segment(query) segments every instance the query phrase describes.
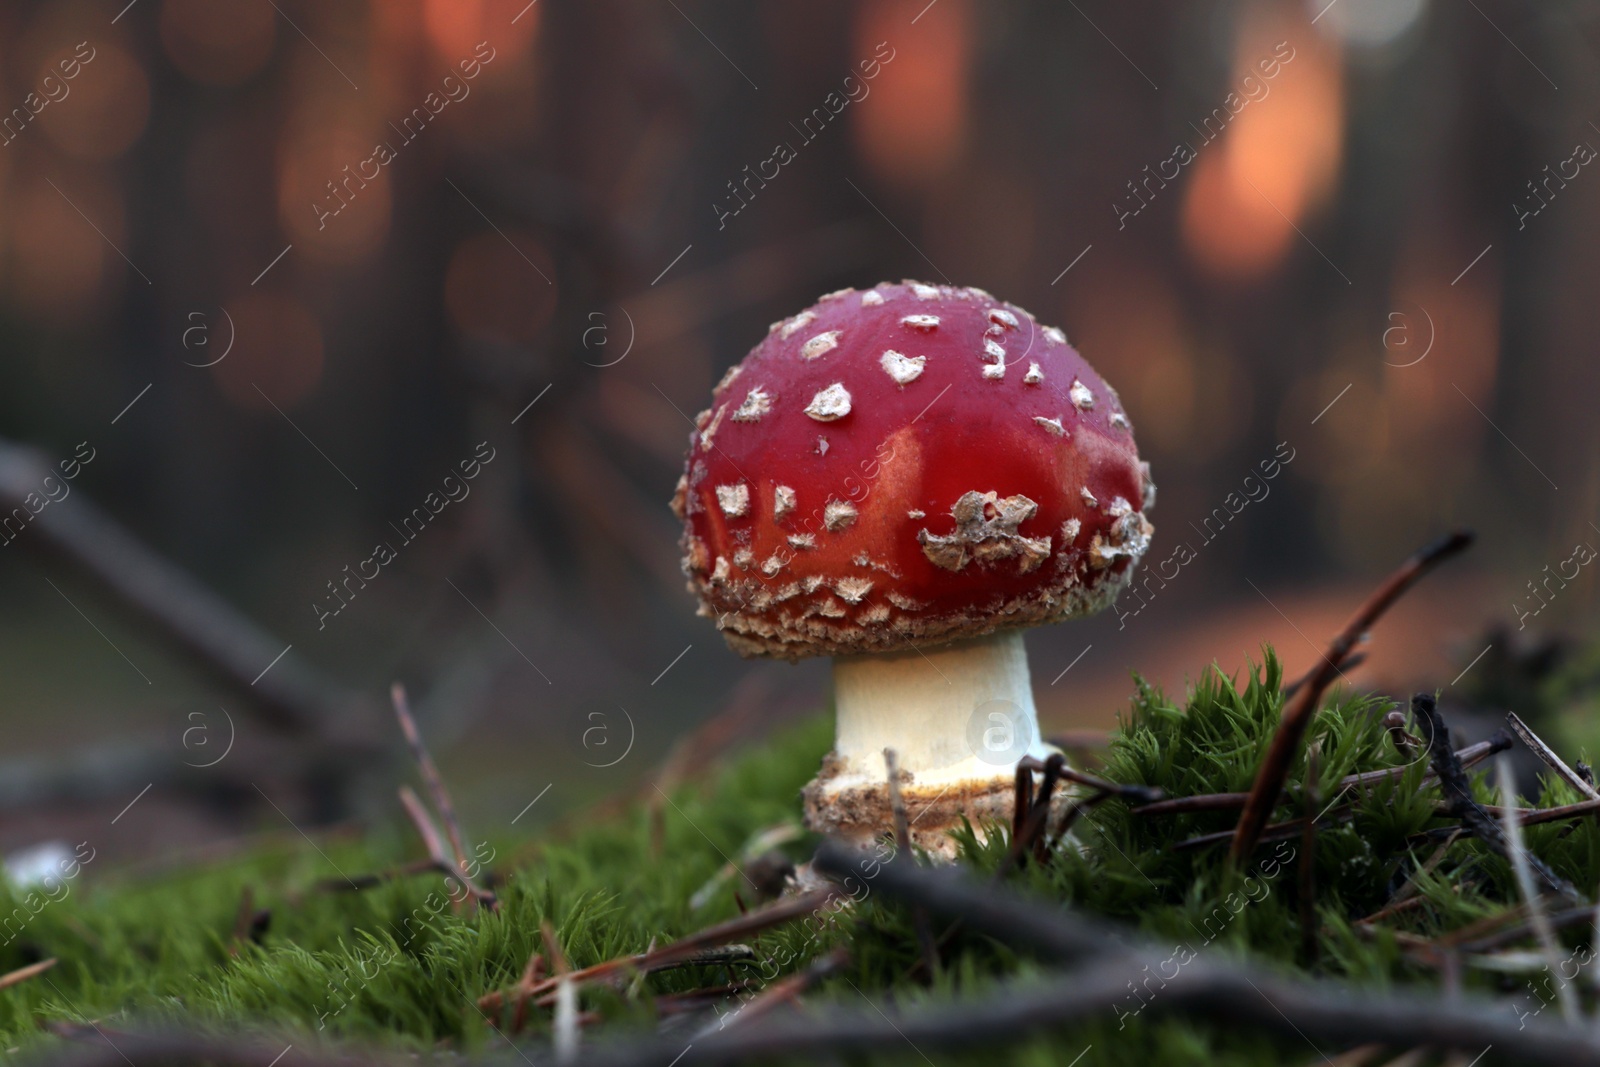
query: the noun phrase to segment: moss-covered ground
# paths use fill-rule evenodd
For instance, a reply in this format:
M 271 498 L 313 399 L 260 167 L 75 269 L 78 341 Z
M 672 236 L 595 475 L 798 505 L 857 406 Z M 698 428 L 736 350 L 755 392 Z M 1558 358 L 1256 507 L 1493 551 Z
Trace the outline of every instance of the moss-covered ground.
M 656 819 L 643 806 L 544 844 L 499 840 L 470 845 L 498 878 L 499 912 L 454 908 L 442 874 L 415 874 L 360 891 L 330 891 L 322 883 L 396 867 L 419 856 L 410 827 L 398 824 L 360 840 L 281 841 L 235 859 L 144 878 L 89 866 L 49 894 L 0 889 L 9 939 L 0 949 L 0 972 L 54 956 L 54 969 L 0 992 L 0 1048 L 35 1050 L 57 1040 L 49 1024 L 95 1021 L 105 1028 L 169 1025 L 266 1030 L 306 1044 L 323 1039 L 369 1042 L 395 1049 L 485 1050 L 502 1042 L 477 1000 L 515 984 L 548 922 L 571 965 L 578 968 L 661 944 L 739 914 L 740 879 L 729 880 L 699 909 L 690 900 L 759 831 L 797 818 L 797 794 L 828 746 L 832 725 L 820 719 L 732 762 L 713 782 L 678 789 Z M 1439 845 L 1438 789 L 1424 782 L 1426 763 L 1402 756 L 1379 721 L 1392 707 L 1382 699 L 1346 693 L 1329 697 L 1308 735 L 1320 752 L 1318 780 L 1411 763 L 1391 781 L 1343 795 L 1353 817 L 1325 825 L 1316 836 L 1315 957 L 1304 953 L 1300 907 L 1301 839 L 1263 844 L 1245 873 L 1226 871 L 1221 848 L 1172 851 L 1176 841 L 1233 826 L 1236 811 L 1142 817 L 1113 800 L 1075 826 L 1076 843 L 1007 876 L 1023 892 L 1125 923 L 1174 946 L 1175 973 L 1188 953 L 1250 954 L 1271 967 L 1368 983 L 1436 985 L 1440 976 L 1407 947 L 1502 912 L 1519 899 L 1508 864 L 1470 837 L 1461 837 L 1417 883 L 1423 903 L 1363 929 L 1356 921 L 1382 908 Z M 616 987 L 586 986 L 580 1001 L 606 1029 L 658 1026 L 653 997 L 674 993 L 793 971 L 840 943 L 852 949 L 849 965 L 806 996 L 811 1006 L 866 995 L 906 1006 L 965 995 L 1038 966 L 981 936 L 957 936 L 944 948 L 942 973 L 928 986 L 912 979 L 917 944 L 904 912 L 870 898 L 830 926 L 800 922 L 750 938 L 755 961 L 665 971 Z M 1159 786 L 1170 796 L 1246 790 L 1283 706 L 1279 668 L 1269 652 L 1263 666 L 1235 679 L 1210 671 L 1179 701 L 1142 685 L 1096 772 L 1114 780 Z M 1102 1064 L 1210 1062 L 1228 1064 L 1321 1063 L 1318 1050 L 1201 1021 L 1140 1017 L 1163 982 L 1144 980 L 1093 1025 L 1027 1036 L 978 1054 L 906 1049 L 905 1062 L 1059 1064 Z M 1600 826 L 1586 818 L 1528 828 L 1528 845 L 1562 876 L 1586 890 L 1600 883 Z M 1466 968 L 1466 984 L 1505 997 L 1507 1011 L 1536 1011 L 1555 999 L 1548 975 Z M 1305 790 L 1303 753 L 1290 778 L 1279 820 L 1335 805 L 1335 790 Z M 233 937 L 245 889 L 272 919 L 256 940 Z M 984 873 L 999 867 L 1006 841 L 1001 834 L 982 847 L 968 840 L 965 861 Z M 521 1040 L 547 1041 L 550 1009 L 533 1009 Z M 1546 781 L 1541 806 L 1578 800 L 1566 784 Z M 816 841 L 801 838 L 785 848 L 800 861 Z M 1587 928 L 1564 935 L 1571 951 L 1588 938 Z M 1495 802 L 1475 771 L 1480 800 Z

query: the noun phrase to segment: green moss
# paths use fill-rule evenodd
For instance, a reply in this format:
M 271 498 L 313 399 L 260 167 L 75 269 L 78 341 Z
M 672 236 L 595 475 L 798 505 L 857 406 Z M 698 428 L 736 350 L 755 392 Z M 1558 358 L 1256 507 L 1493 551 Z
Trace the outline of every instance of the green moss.
M 498 1040 L 475 1002 L 515 982 L 548 920 L 576 968 L 646 949 L 738 914 L 735 879 L 698 912 L 687 902 L 755 832 L 798 816 L 798 793 L 828 747 L 831 725 L 820 720 L 738 760 L 709 785 L 677 790 L 656 821 L 643 806 L 526 853 L 514 870 L 504 870 L 512 841 L 485 842 L 478 848 L 502 876 L 499 914 L 459 912 L 450 905 L 443 876 L 421 874 L 361 892 L 328 892 L 317 883 L 392 867 L 417 856 L 409 835 L 394 827 L 360 841 L 268 846 L 236 860 L 139 882 L 88 865 L 61 900 L 32 909 L 16 892 L 0 889 L 0 913 L 30 916 L 0 952 L 0 970 L 55 956 L 54 970 L 0 994 L 0 1040 L 9 1048 L 41 1040 L 41 1022 L 95 1019 L 108 1027 L 151 1021 L 274 1029 L 301 1043 L 325 1036 L 425 1049 L 440 1042 L 471 1051 Z M 1024 891 L 1134 925 L 1178 951 L 1248 953 L 1279 967 L 1367 982 L 1433 984 L 1434 974 L 1405 958 L 1392 929 L 1433 936 L 1503 909 L 1516 896 L 1508 865 L 1473 841 L 1459 840 L 1419 885 L 1426 904 L 1397 916 L 1376 936 L 1359 932 L 1355 921 L 1377 910 L 1438 846 L 1422 834 L 1445 825 L 1419 762 L 1383 784 L 1337 798 L 1330 785 L 1350 773 L 1405 765 L 1378 722 L 1390 705 L 1367 695 L 1335 694 L 1325 702 L 1308 739 L 1320 746 L 1320 791 L 1307 792 L 1305 754 L 1297 757 L 1276 821 L 1349 804 L 1354 818 L 1323 827 L 1315 843 L 1319 956 L 1302 959 L 1298 878 L 1304 858 L 1301 838 L 1262 845 L 1244 873 L 1225 869 L 1222 847 L 1172 851 L 1180 840 L 1233 827 L 1237 811 L 1151 818 L 1112 801 L 1094 810 L 1046 868 L 1030 865 L 1010 877 Z M 1280 667 L 1271 651 L 1237 683 L 1213 669 L 1179 703 L 1142 682 L 1099 772 L 1114 780 L 1159 786 L 1173 796 L 1247 790 L 1283 707 Z M 930 989 L 908 977 L 918 955 L 908 916 L 871 898 L 834 924 L 800 923 L 763 934 L 755 944 L 760 957 L 796 969 L 844 938 L 854 949 L 849 969 L 813 994 L 813 1000 L 888 995 L 907 1006 L 980 992 L 1000 980 L 1036 972 L 1037 965 L 986 938 L 958 933 L 943 952 L 944 969 Z M 1132 998 L 1090 1025 L 960 1057 L 941 1049 L 938 1063 L 1066 1063 L 1089 1047 L 1081 1065 L 1165 1062 L 1263 1064 L 1314 1058 L 1313 1051 L 1227 1028 L 1141 1016 Z M 739 964 L 659 973 L 641 981 L 639 997 L 593 988 L 582 1001 L 613 1025 L 650 1026 L 649 996 L 758 977 L 759 966 Z M 1582 887 L 1600 882 L 1600 828 L 1586 820 L 1529 828 L 1528 844 L 1560 873 Z M 273 916 L 264 938 L 229 955 L 231 934 L 245 887 Z M 1002 833 L 981 845 L 968 833 L 965 858 L 979 873 L 996 870 L 1007 846 Z M 1546 782 L 1545 805 L 1575 800 L 1565 785 Z M 547 1027 L 547 1011 L 530 1012 L 532 1035 Z M 800 841 L 790 853 L 802 860 L 815 841 Z M 1488 989 L 1497 980 L 1473 973 L 1468 981 Z

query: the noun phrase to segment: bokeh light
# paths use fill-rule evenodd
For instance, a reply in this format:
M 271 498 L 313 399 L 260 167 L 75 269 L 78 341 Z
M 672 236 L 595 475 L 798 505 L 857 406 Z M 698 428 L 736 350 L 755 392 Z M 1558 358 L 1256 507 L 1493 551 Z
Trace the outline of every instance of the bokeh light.
M 276 14 L 271 5 L 254 0 L 163 0 L 159 25 L 164 51 L 171 62 L 191 80 L 210 85 L 229 86 L 241 84 L 259 73 L 271 57 L 276 36 Z
M 454 64 L 471 56 L 478 43 L 488 41 L 497 52 L 508 58 L 513 58 L 525 52 L 536 35 L 541 16 L 541 5 L 524 0 L 424 0 L 423 15 L 428 36 L 439 58 L 447 64 Z
M 1343 135 L 1343 73 L 1337 45 L 1299 31 L 1300 26 L 1262 8 L 1243 17 L 1237 37 L 1231 97 L 1220 99 L 1205 132 L 1214 139 L 1195 144 L 1198 155 L 1183 206 L 1182 228 L 1190 253 L 1204 270 L 1219 277 L 1243 280 L 1260 276 L 1278 264 L 1305 225 L 1308 215 L 1328 198 L 1337 175 Z M 1277 65 L 1276 75 L 1265 78 L 1262 63 Z
M 399 134 L 389 130 L 367 135 L 351 125 L 335 125 L 284 140 L 280 148 L 278 195 L 279 219 L 290 239 L 314 258 L 331 263 L 354 263 L 371 255 L 380 247 L 391 225 L 390 168 L 397 165 L 409 148 Z M 386 166 L 375 152 L 380 143 L 391 149 L 394 158 Z
M 127 242 L 121 195 L 114 185 L 87 172 L 75 170 L 52 185 L 42 172 L 21 168 L 10 178 L 6 201 L 10 237 L 6 250 L 6 281 L 12 307 L 31 318 L 57 325 L 80 322 L 92 305 L 111 263 L 122 269 L 126 265 L 107 244 L 108 239 L 124 246 Z M 62 195 L 65 190 L 77 208 Z M 78 209 L 94 221 L 92 225 Z
M 61 151 L 80 160 L 101 161 L 117 158 L 143 136 L 150 114 L 150 85 L 141 63 L 120 46 L 105 42 L 89 45 L 92 58 L 82 64 L 77 77 L 63 84 L 67 92 L 58 103 L 48 104 L 35 121 Z M 59 75 L 59 61 L 45 63 L 36 76 L 41 84 L 47 75 Z
M 892 184 L 919 187 L 937 176 L 957 161 L 967 136 L 969 77 L 973 15 L 968 0 L 944 0 L 923 12 L 912 35 L 903 32 L 922 4 L 891 0 L 873 0 L 858 9 L 851 62 L 878 60 L 881 66 L 864 101 L 850 105 L 852 130 L 857 151 L 876 176 Z

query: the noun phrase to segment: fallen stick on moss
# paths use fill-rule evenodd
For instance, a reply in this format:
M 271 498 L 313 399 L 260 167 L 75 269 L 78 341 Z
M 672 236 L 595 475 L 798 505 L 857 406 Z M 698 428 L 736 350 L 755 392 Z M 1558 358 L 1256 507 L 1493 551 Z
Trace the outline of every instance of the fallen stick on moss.
M 801 995 L 848 964 L 850 957 L 848 949 L 841 947 L 813 962 L 803 970 L 772 983 L 741 1008 L 727 1015 L 720 1015 L 715 1024 L 708 1023 L 700 1032 L 703 1036 L 722 1031 L 735 1024 L 749 1025 L 753 1020 L 765 1016 L 778 1007 L 796 1002 Z
M 1062 763 L 1058 771 L 1059 777 L 1125 801 L 1132 805 L 1148 805 L 1163 801 L 1165 794 L 1160 788 L 1139 784 L 1126 784 L 1114 782 L 1076 770 Z M 1032 761 L 1040 771 L 1044 767 L 1036 761 Z M 1025 757 L 1023 761 L 1030 761 L 1031 757 Z
M 1230 846 L 1229 857 L 1234 866 L 1241 865 L 1252 854 L 1280 796 L 1291 765 L 1324 692 L 1361 637 L 1390 606 L 1436 564 L 1461 552 L 1473 542 L 1473 533 L 1457 531 L 1418 551 L 1379 587 L 1336 636 L 1328 652 L 1284 708 L 1271 744 L 1258 770 Z
M 986 996 L 936 1002 L 907 1012 L 874 1003 L 782 1016 L 691 1039 L 598 1039 L 584 1046 L 583 1062 L 590 1067 L 647 1067 L 758 1063 L 786 1058 L 818 1058 L 828 1053 L 905 1052 L 907 1042 L 924 1047 L 978 1048 L 1113 1018 L 1112 1005 L 1126 997 L 1129 979 L 1168 954 L 1126 928 L 1033 901 L 952 869 L 922 870 L 901 858 L 879 866 L 873 877 L 857 870 L 858 855 L 827 845 L 817 859 L 819 871 L 861 879 L 885 899 L 918 904 L 1054 964 L 1078 963 L 1074 970 L 1002 983 Z M 1288 981 L 1276 970 L 1205 958 L 1194 960 L 1142 1009 L 1152 1017 L 1176 1016 L 1269 1032 L 1294 1046 L 1306 1040 L 1320 1056 L 1363 1044 L 1454 1049 L 1475 1057 L 1491 1045 L 1507 1063 L 1600 1067 L 1600 1048 L 1587 1030 L 1520 1018 L 1506 1004 L 1480 997 L 1430 998 L 1391 989 L 1364 990 L 1339 981 Z M 126 1067 L 127 1063 L 160 1063 L 169 1067 L 330 1067 L 396 1067 L 416 1060 L 349 1046 L 305 1049 L 249 1038 L 165 1032 L 117 1033 L 115 1045 L 97 1040 L 33 1059 L 57 1067 Z M 524 1067 L 535 1060 L 533 1049 L 458 1058 L 454 1062 L 482 1067 Z
M 1564 760 L 1513 712 L 1507 712 L 1507 723 L 1524 743 L 1579 794 L 1595 801 L 1600 801 L 1600 793 L 1591 782 L 1587 781 L 1566 764 Z
M 1298 906 L 1301 931 L 1301 956 L 1307 965 L 1314 967 L 1318 961 L 1319 949 L 1317 940 L 1315 863 L 1317 839 L 1315 819 L 1306 819 L 1303 824 L 1300 854 L 1298 861 Z M 1307 767 L 1304 783 L 1304 803 L 1307 811 L 1321 809 L 1322 797 L 1319 786 L 1322 740 L 1312 741 L 1307 754 Z
M 391 688 L 391 696 L 396 716 L 422 778 L 443 823 L 455 861 L 454 870 L 444 856 L 442 847 L 421 804 L 406 803 L 407 810 L 423 834 L 431 856 L 462 882 L 468 893 L 480 904 L 492 912 L 498 910 L 498 903 L 494 894 L 478 886 L 473 875 L 479 865 L 468 859 L 460 826 L 450 794 L 422 738 L 410 710 L 404 686 L 396 682 Z
M 1258 836 L 1258 844 L 1266 844 L 1292 839 L 1302 833 L 1308 819 L 1303 817 L 1265 826 Z M 1224 830 L 1193 837 L 1171 844 L 1170 850 L 1176 852 L 1216 845 L 1234 839 L 1234 830 Z M 1346 804 L 1324 811 L 1315 821 L 1319 823 L 1337 823 L 1353 817 L 1357 811 L 1354 805 Z
M 1460 939 L 1458 930 L 1442 936 L 1434 943 L 1448 946 L 1467 954 L 1486 953 L 1532 936 L 1534 932 L 1531 919 L 1525 919 L 1513 925 L 1486 935 L 1469 939 Z M 1579 925 L 1593 918 L 1593 908 L 1583 905 L 1552 913 L 1549 918 L 1552 929 L 1560 930 Z
M 1130 808 L 1133 813 L 1145 816 L 1156 816 L 1243 808 L 1249 796 L 1248 792 L 1203 794 L 1166 799 Z M 1456 754 L 1467 769 L 1512 746 L 1511 738 L 1504 730 L 1498 730 L 1490 738 L 1462 748 Z M 1401 766 L 1348 775 L 1338 782 L 1337 790 L 1373 785 L 1401 776 L 1409 767 Z M 1423 777 L 1423 785 L 1437 780 L 1437 772 L 1431 770 Z
M 461 882 L 463 893 L 459 899 L 449 891 L 452 907 L 456 909 L 468 899 L 472 899 L 492 912 L 498 909 L 497 899 L 493 893 L 478 886 L 464 869 L 457 869 L 445 854 L 439 833 L 424 805 L 409 786 L 403 785 L 398 789 L 398 796 L 404 809 L 418 831 L 429 854 L 428 866 L 446 875 L 447 887 L 450 878 Z M 353 879 L 347 879 L 352 891 L 362 887 Z
M 1450 849 L 1465 831 L 1458 827 L 1453 828 L 1447 839 L 1439 844 L 1422 866 L 1408 876 L 1404 885 L 1380 910 L 1357 921 L 1361 924 L 1371 924 L 1407 908 L 1415 906 L 1426 899 L 1418 896 L 1419 889 L 1418 876 L 1429 874 L 1441 863 Z
M 1591 800 L 1546 809 L 1526 808 L 1516 808 L 1518 825 L 1525 827 L 1550 822 L 1567 820 L 1600 813 L 1600 801 Z M 1506 810 L 1503 806 L 1493 805 L 1478 805 L 1485 813 L 1496 818 L 1502 817 Z M 1443 807 L 1439 814 L 1452 814 L 1451 810 Z
M 1509 756 L 1502 755 L 1497 758 L 1496 772 L 1499 788 L 1505 802 L 1501 825 L 1517 887 L 1528 913 L 1529 921 L 1548 970 L 1555 974 L 1560 972 L 1563 951 L 1544 905 L 1543 895 L 1534 882 L 1534 866 L 1538 861 L 1527 849 L 1513 806 L 1516 800 L 1515 777 Z M 1560 982 L 1556 988 L 1562 1016 L 1571 1025 L 1576 1025 L 1580 1017 L 1580 1007 L 1576 992 L 1569 982 Z
M 1490 1044 L 1507 1060 L 1530 1063 L 1600 1064 L 1600 1048 L 1585 1031 L 1520 1019 L 1503 1004 L 1477 997 L 1447 1001 L 1390 990 L 1367 992 L 1342 982 L 1285 980 L 1276 972 L 1231 963 L 1195 960 L 1144 1010 L 1253 1024 L 1289 1036 L 1298 1032 L 1347 1045 L 1372 1042 L 1408 1047 L 1424 1044 L 1477 1054 Z M 971 1024 L 986 1009 L 1006 1018 L 987 1034 L 1020 1025 L 1067 1024 L 1109 1012 L 1144 963 L 1166 957 L 1169 947 L 1153 945 L 1132 932 L 1034 902 L 953 870 L 923 871 L 893 861 L 882 866 L 869 884 L 881 897 L 922 906 L 1053 964 L 1088 963 L 1061 981 L 1009 988 L 1004 996 L 958 1006 L 941 1006 L 937 1014 L 902 1015 L 883 1028 L 890 1033 L 903 1032 L 910 1040 L 966 1037 L 949 1017 L 958 1011 Z M 830 844 L 818 855 L 817 869 L 832 876 L 857 873 L 855 855 Z M 814 1037 L 807 1049 L 839 1048 Z M 691 1062 L 734 1062 L 719 1056 Z M 852 1036 L 864 1038 L 864 1026 Z
M 1432 755 L 1432 762 L 1439 778 L 1441 790 L 1450 806 L 1450 813 L 1487 846 L 1509 862 L 1517 862 L 1505 833 L 1492 814 L 1473 797 L 1470 783 L 1459 760 L 1451 749 L 1449 729 L 1437 709 L 1435 697 L 1429 693 L 1418 693 L 1413 697 L 1412 706 L 1414 717 L 1423 730 Z M 1545 889 L 1557 893 L 1574 904 L 1584 899 L 1579 892 L 1534 855 L 1524 852 L 1527 862 Z
M 1003 878 L 1031 853 L 1038 862 L 1044 856 L 1044 841 L 1054 790 L 1065 766 L 1064 756 L 1055 752 L 1044 762 L 1025 756 L 1017 765 L 1017 806 L 1014 812 L 1012 840 L 1005 856 L 995 873 L 996 880 Z M 1032 786 L 1032 774 L 1042 772 L 1043 779 L 1035 796 Z M 1116 787 L 1106 783 L 1114 792 Z
M 628 972 L 657 970 L 696 963 L 706 951 L 726 944 L 738 938 L 814 914 L 842 895 L 834 889 L 823 889 L 784 900 L 697 932 L 670 944 L 646 953 L 614 958 L 570 973 L 567 978 L 578 984 Z M 500 1010 L 508 994 L 496 990 L 478 999 L 478 1006 L 485 1011 Z M 554 991 L 558 979 L 549 977 L 529 987 L 524 994 L 532 997 L 541 997 Z M 513 989 L 512 994 L 521 994 L 523 990 Z M 711 958 L 705 962 L 722 962 Z
M 585 1067 L 706 1067 L 818 1058 L 831 1053 L 907 1052 L 907 1042 L 919 1047 L 993 1049 L 997 1044 L 1111 1018 L 1110 1005 L 1127 996 L 1127 984 L 1143 960 L 1160 961 L 1168 949 L 1141 956 L 1103 957 L 1069 974 L 1002 984 L 993 994 L 898 1011 L 889 1006 L 847 1007 L 779 1017 L 694 1039 L 594 1040 L 582 1049 Z M 1476 1056 L 1490 1046 L 1505 1062 L 1554 1067 L 1600 1067 L 1600 1049 L 1584 1029 L 1530 1021 L 1521 1030 L 1516 1015 L 1505 1006 L 1476 997 L 1447 1002 L 1388 991 L 1363 993 L 1337 982 L 1287 982 L 1272 972 L 1195 961 L 1143 1010 L 1152 1017 L 1173 1016 L 1252 1027 L 1296 1045 L 1305 1040 L 1319 1056 L 1362 1043 L 1408 1048 L 1424 1044 Z M 415 1067 L 416 1057 L 345 1046 L 330 1050 L 268 1045 L 253 1039 L 159 1032 L 117 1034 L 115 1046 L 95 1040 L 31 1061 L 56 1067 L 127 1067 L 127 1063 L 159 1063 L 166 1067 L 323 1067 Z M 452 1063 L 477 1067 L 520 1067 L 548 1061 L 533 1047 L 510 1054 L 453 1057 Z
M 396 867 L 346 878 L 334 877 L 323 879 L 313 884 L 312 891 L 329 893 L 354 892 L 377 887 L 398 879 L 429 873 L 453 874 L 447 862 L 442 867 L 438 860 L 430 857 Z
M 283 647 L 287 642 L 267 632 L 187 571 L 147 546 L 78 489 L 72 507 L 46 507 L 33 517 L 21 541 L 25 549 L 55 554 L 102 589 L 249 702 L 242 706 L 275 731 L 337 750 L 341 761 L 376 752 L 371 728 L 375 721 L 362 698 L 323 677 L 297 653 Z M 0 514 L 20 508 L 45 476 L 55 473 L 38 450 L 0 438 Z
M 57 959 L 53 957 L 11 971 L 0 976 L 0 989 L 8 988 L 41 974 L 49 970 L 56 965 Z
M 1286 699 L 1291 697 L 1309 682 L 1313 677 L 1317 669 L 1315 665 L 1298 679 L 1283 686 L 1283 694 Z M 1344 659 L 1340 666 L 1341 671 L 1346 670 L 1353 670 L 1367 661 L 1367 656 L 1366 652 L 1353 652 Z
M 1137 814 L 1154 815 L 1172 815 L 1239 807 L 1246 793 L 1196 795 L 1129 810 Z M 1600 799 L 1545 809 L 1518 809 L 1518 823 L 1522 827 L 1577 818 L 1600 813 Z M 1491 738 L 1456 751 L 1454 755 L 1462 772 L 1511 747 L 1512 742 L 1504 730 L 1498 730 Z M 1267 825 L 1259 832 L 1258 845 L 1290 839 L 1303 830 L 1307 820 L 1300 818 Z M 1169 846 L 1174 852 L 1214 845 L 1233 838 L 1236 831 L 1218 831 L 1185 839 Z M 1340 782 L 1341 790 L 1352 785 L 1368 785 L 1382 778 L 1395 776 L 1407 768 L 1391 768 L 1385 770 L 1348 776 Z M 1493 819 L 1501 817 L 1505 809 L 1500 806 L 1479 804 L 1470 798 L 1469 787 L 1467 793 L 1471 807 L 1488 819 L 1489 833 L 1494 834 Z M 1356 812 L 1354 805 L 1345 805 L 1323 812 L 1318 822 L 1338 822 L 1353 817 Z M 1564 895 L 1578 892 L 1546 867 L 1540 879 L 1553 879 L 1546 887 Z M 1459 793 L 1447 792 L 1447 802 L 1439 807 L 1437 813 L 1442 817 L 1460 817 Z M 1439 780 L 1439 772 L 1436 768 L 1423 778 L 1424 787 Z M 1504 848 L 1491 843 L 1491 847 L 1504 857 L 1508 855 Z M 1544 865 L 1535 857 L 1531 857 L 1536 869 Z M 1556 888 L 1557 881 L 1566 889 Z

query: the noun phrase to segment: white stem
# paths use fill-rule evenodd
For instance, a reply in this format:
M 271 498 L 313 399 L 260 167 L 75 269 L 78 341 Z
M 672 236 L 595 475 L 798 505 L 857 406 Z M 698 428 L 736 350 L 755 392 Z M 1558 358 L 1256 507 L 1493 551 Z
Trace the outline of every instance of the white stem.
M 895 749 L 901 769 L 912 773 L 911 788 L 941 787 L 954 782 L 1013 778 L 1017 761 L 1026 753 L 1042 759 L 1050 750 L 1040 739 L 1022 631 L 1011 630 L 934 649 L 834 658 L 837 774 L 825 783 L 829 791 L 884 783 L 886 772 L 883 748 Z

